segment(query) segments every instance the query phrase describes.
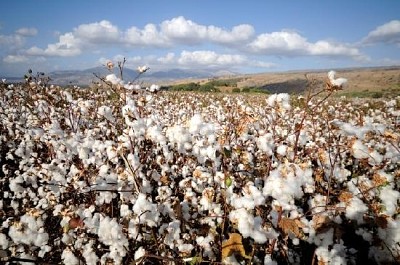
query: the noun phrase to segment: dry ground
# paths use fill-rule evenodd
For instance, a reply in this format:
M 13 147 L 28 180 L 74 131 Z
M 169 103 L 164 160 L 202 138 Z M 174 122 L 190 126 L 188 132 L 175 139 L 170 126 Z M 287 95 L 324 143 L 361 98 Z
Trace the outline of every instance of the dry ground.
M 396 95 L 400 95 L 400 65 L 399 67 L 343 69 L 336 70 L 337 76 L 347 78 L 348 82 L 341 94 L 348 94 L 353 93 L 358 95 L 363 93 L 368 94 L 379 92 L 389 95 L 391 94 Z M 327 70 L 313 70 L 309 71 L 299 71 L 272 73 L 251 74 L 243 75 L 239 75 L 217 78 L 220 79 L 228 79 L 237 78 L 240 80 L 237 84 L 237 88 L 256 87 L 266 89 L 271 92 L 281 92 L 294 93 L 303 91 L 307 85 L 307 79 L 316 81 L 317 86 L 323 86 L 327 77 Z M 204 79 L 196 80 L 180 80 L 178 83 L 196 82 L 205 83 L 210 80 Z M 230 90 L 226 88 L 222 90 Z

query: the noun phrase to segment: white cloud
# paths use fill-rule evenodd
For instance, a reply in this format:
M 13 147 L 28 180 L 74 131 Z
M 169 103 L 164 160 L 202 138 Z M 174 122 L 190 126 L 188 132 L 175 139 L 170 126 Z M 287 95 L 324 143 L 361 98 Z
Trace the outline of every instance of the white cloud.
M 252 42 L 248 46 L 250 51 L 259 54 L 289 56 L 304 56 L 308 55 L 323 56 L 347 56 L 358 59 L 362 58 L 363 56 L 358 49 L 342 43 L 335 43 L 325 40 L 321 40 L 314 43 L 307 41 L 306 38 L 295 32 L 285 31 L 276 32 L 261 34 Z
M 175 63 L 176 59 L 175 54 L 171 52 L 169 53 L 167 53 L 166 56 L 158 58 L 157 61 L 163 64 L 168 64 Z
M 29 28 L 23 27 L 25 28 L 21 28 L 17 30 L 16 29 L 16 34 L 23 36 L 33 36 L 37 35 L 38 31 L 36 28 Z
M 202 50 L 198 51 L 184 51 L 177 55 L 172 52 L 166 53 L 165 55 L 157 57 L 153 55 L 141 56 L 127 57 L 125 66 L 129 68 L 134 69 L 141 65 L 148 65 L 154 71 L 177 68 L 211 70 L 239 70 L 248 66 L 254 68 L 269 68 L 277 66 L 272 63 L 249 59 L 245 56 L 237 54 L 220 54 L 214 51 Z M 120 55 L 116 55 L 112 59 L 103 57 L 98 60 L 101 65 L 105 65 L 108 61 L 112 61 L 116 65 L 117 60 L 121 61 L 123 57 Z
M 251 51 L 258 53 L 266 54 L 289 55 L 300 55 L 309 49 L 309 44 L 305 38 L 294 32 L 284 31 L 279 32 L 265 33 L 258 36 L 254 41 L 249 44 Z
M 169 46 L 169 44 L 167 40 L 163 37 L 157 29 L 156 25 L 152 24 L 147 24 L 144 28 L 143 30 L 139 29 L 136 27 L 132 27 L 126 30 L 125 34 L 124 32 L 124 37 L 123 42 L 130 45 L 139 46 L 149 46 L 164 47 Z
M 98 42 L 101 43 L 111 43 L 118 42 L 120 38 L 120 34 L 119 29 L 110 22 L 106 20 L 102 20 L 101 22 L 97 22 L 88 24 L 83 24 L 74 29 L 73 34 L 75 38 L 87 41 L 94 43 Z
M 4 59 L 3 57 L 3 62 L 8 63 L 22 63 L 30 61 L 28 60 L 30 59 L 26 56 L 22 55 L 7 55 Z
M 231 31 L 227 31 L 215 26 L 208 26 L 207 31 L 208 38 L 212 41 L 216 42 L 217 43 L 234 45 L 239 44 L 243 44 L 243 42 L 248 41 L 254 34 L 254 29 L 251 25 L 245 24 L 244 24 L 233 27 Z
M 10 50 L 21 47 L 23 46 L 25 42 L 25 38 L 23 36 L 15 34 L 16 35 L 0 35 L 0 47 L 3 46 Z
M 163 21 L 161 24 L 161 31 L 167 38 L 171 40 L 188 44 L 195 44 L 200 42 L 207 37 L 207 27 L 202 25 L 197 24 L 191 20 L 187 20 L 181 16 L 180 17 L 174 18 L 170 20 Z
M 74 36 L 73 33 L 67 33 L 59 36 L 59 42 L 53 44 L 49 44 L 46 49 L 42 49 L 35 46 L 28 49 L 26 52 L 27 55 L 36 56 L 57 56 L 64 57 L 75 56 L 81 54 L 82 50 L 81 49 L 81 45 L 82 41 Z
M 195 51 L 191 52 L 187 51 L 183 51 L 177 61 L 179 65 L 186 66 L 201 66 L 209 68 L 218 67 L 222 66 L 227 67 L 237 66 L 238 64 L 242 64 L 246 61 L 246 57 L 241 55 L 227 54 L 218 54 L 213 51 Z
M 368 44 L 375 43 L 382 43 L 395 44 L 400 45 L 400 20 L 393 20 L 389 22 L 378 27 L 374 30 L 370 32 L 369 33 L 366 38 L 364 38 L 363 42 Z
M 222 28 L 212 25 L 207 26 L 198 24 L 190 20 L 186 19 L 182 16 L 161 22 L 161 35 L 174 42 L 192 45 L 208 41 L 221 44 L 234 45 L 239 43 L 236 42 L 241 42 L 248 41 L 254 34 L 254 27 L 248 24 L 241 24 L 233 27 L 232 30 L 228 31 Z

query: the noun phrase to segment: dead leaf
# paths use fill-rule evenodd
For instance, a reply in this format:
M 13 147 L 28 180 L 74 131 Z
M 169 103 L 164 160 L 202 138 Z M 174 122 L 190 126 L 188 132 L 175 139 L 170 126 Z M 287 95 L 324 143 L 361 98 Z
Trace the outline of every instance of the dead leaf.
M 85 227 L 84 226 L 84 223 L 82 219 L 79 217 L 74 217 L 76 218 L 71 218 L 69 221 L 68 225 L 70 229 L 81 228 Z
M 320 233 L 324 232 L 330 228 L 331 219 L 328 216 L 320 214 L 317 214 L 313 216 L 313 228 L 317 231 L 315 232 Z
M 342 191 L 344 192 L 340 193 L 339 198 L 338 198 L 340 202 L 348 203 L 353 197 L 353 194 L 347 191 Z
M 301 239 L 304 238 L 304 234 L 301 228 L 304 227 L 304 223 L 303 225 L 298 219 L 292 219 L 284 217 L 282 217 L 278 224 L 279 226 L 286 235 L 287 235 L 290 233 L 294 234 L 296 237 Z
M 387 130 L 384 132 L 384 136 L 388 138 L 390 138 L 396 141 L 399 140 L 400 136 L 399 135 L 394 133 L 394 132 Z
M 372 180 L 375 186 L 380 186 L 385 185 L 388 181 L 386 177 L 379 175 L 381 174 L 375 173 L 372 178 Z
M 238 254 L 242 257 L 246 259 L 251 259 L 251 257 L 247 256 L 242 242 L 242 236 L 238 233 L 230 233 L 229 235 L 229 239 L 222 242 L 222 259 L 223 259 L 232 255 L 233 254 Z
M 375 219 L 378 226 L 383 229 L 386 229 L 388 224 L 388 217 L 384 215 L 380 215 L 382 216 L 375 217 L 377 218 Z

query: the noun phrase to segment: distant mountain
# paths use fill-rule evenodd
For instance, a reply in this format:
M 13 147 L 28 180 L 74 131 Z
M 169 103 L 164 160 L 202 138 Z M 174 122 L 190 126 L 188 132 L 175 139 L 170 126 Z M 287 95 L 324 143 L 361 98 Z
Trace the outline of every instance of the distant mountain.
M 54 71 L 47 74 L 52 79 L 51 83 L 61 85 L 69 85 L 67 84 L 84 86 L 90 84 L 94 81 L 98 80 L 94 73 L 98 76 L 103 77 L 111 73 L 115 73 L 119 77 L 119 73 L 117 68 L 112 72 L 103 67 L 97 67 L 83 70 L 76 70 Z M 151 69 L 149 71 L 143 74 L 140 78 L 140 80 L 148 83 L 152 82 L 156 83 L 163 82 L 168 82 L 181 79 L 187 79 L 194 78 L 192 79 L 206 78 L 216 76 L 216 73 L 206 71 L 198 70 L 200 71 L 177 69 L 173 69 L 166 71 L 160 71 L 152 72 Z M 137 77 L 138 73 L 137 71 L 128 68 L 124 68 L 123 77 L 124 80 L 129 81 L 133 80 Z

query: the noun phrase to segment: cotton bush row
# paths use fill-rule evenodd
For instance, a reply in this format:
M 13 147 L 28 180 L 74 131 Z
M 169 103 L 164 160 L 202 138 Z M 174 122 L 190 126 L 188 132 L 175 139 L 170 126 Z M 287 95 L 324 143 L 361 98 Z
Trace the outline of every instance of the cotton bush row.
M 115 76 L 107 78 L 99 89 L 84 89 L 1 84 L 0 118 L 1 150 L 0 247 L 3 259 L 21 258 L 39 261 L 70 264 L 127 264 L 133 262 L 181 263 L 202 261 L 247 264 L 305 263 L 330 264 L 354 264 L 367 261 L 379 263 L 400 261 L 400 227 L 399 204 L 400 169 L 399 98 L 388 101 L 357 101 L 323 96 L 330 91 L 313 96 L 291 97 L 287 94 L 263 95 L 237 95 L 160 92 L 155 94 L 128 90 L 124 98 L 114 97 L 120 80 L 115 81 Z M 226 242 L 233 233 L 240 234 L 246 254 L 226 250 Z

